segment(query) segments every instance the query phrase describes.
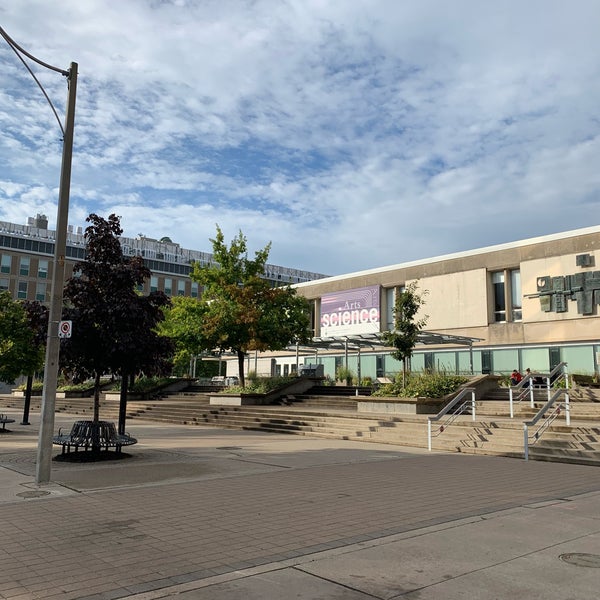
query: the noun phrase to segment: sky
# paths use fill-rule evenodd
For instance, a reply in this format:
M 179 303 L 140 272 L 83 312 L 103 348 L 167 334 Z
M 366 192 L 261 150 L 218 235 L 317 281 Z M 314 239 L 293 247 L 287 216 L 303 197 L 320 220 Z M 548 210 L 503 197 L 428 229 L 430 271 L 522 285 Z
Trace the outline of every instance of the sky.
M 44 62 L 65 69 L 78 62 L 78 76 L 69 224 L 85 227 L 88 214 L 119 214 L 125 236 L 169 237 L 185 248 L 210 252 L 218 224 L 228 242 L 242 230 L 251 254 L 271 242 L 269 263 L 332 275 L 375 268 L 600 224 L 600 1 L 591 0 L 272 0 L 21 0 L 0 6 L 0 25 L 20 46 Z M 62 148 L 60 126 L 35 82 L 6 42 L 0 37 L 0 220 L 26 225 L 28 217 L 46 213 L 55 229 Z M 67 94 L 66 78 L 28 60 L 63 121 Z

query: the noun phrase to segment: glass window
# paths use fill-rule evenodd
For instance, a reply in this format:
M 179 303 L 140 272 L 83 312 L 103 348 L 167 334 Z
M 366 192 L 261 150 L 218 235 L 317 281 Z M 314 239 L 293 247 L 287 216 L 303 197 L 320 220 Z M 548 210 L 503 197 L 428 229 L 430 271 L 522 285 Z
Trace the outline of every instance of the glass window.
M 494 272 L 492 275 L 493 299 L 494 305 L 494 322 L 506 322 L 505 284 L 504 272 Z
M 40 302 L 45 302 L 46 300 L 46 290 L 47 284 L 44 282 L 38 282 L 36 285 L 36 294 L 35 299 Z
M 30 258 L 28 257 L 21 257 L 20 262 L 20 267 L 19 274 L 22 276 L 27 276 L 29 275 L 30 267 Z
M 199 287 L 197 282 L 192 282 L 191 285 L 191 297 L 197 298 L 199 294 Z
M 515 369 L 520 369 L 519 360 L 519 353 L 517 349 L 508 349 L 506 350 L 492 350 L 492 356 L 493 372 L 496 374 L 510 374 Z
M 27 299 L 27 282 L 25 281 L 19 281 L 18 283 L 18 287 L 17 298 L 20 299 Z
M 456 366 L 456 356 L 455 352 L 435 352 L 434 355 L 434 367 L 435 371 L 450 374 L 455 374 L 457 369 Z
M 585 374 L 594 374 L 594 355 L 592 346 L 580 346 L 576 347 L 566 347 L 562 348 L 561 357 L 563 361 L 568 363 L 568 369 L 570 373 Z
M 185 294 L 185 281 L 183 280 L 177 280 L 177 295 L 180 296 L 184 296 Z
M 0 291 L 8 291 L 9 289 L 9 280 L 6 278 L 0 278 Z
M 511 312 L 513 321 L 518 321 L 522 320 L 522 302 L 520 269 L 510 270 L 511 288 Z
M 547 348 L 523 348 L 521 351 L 521 358 L 523 369 L 530 368 L 532 372 L 546 373 L 549 372 L 549 356 Z
M 3 254 L 1 258 L 0 268 L 0 272 L 5 273 L 10 273 L 11 271 L 11 256 L 9 255 Z
M 48 275 L 48 260 L 46 260 L 40 259 L 38 263 L 38 278 L 41 278 L 46 279 Z
M 164 293 L 169 296 L 172 295 L 172 279 L 170 278 L 165 278 L 164 281 Z
M 158 277 L 156 276 L 151 276 L 150 283 L 150 292 L 154 292 L 158 291 Z

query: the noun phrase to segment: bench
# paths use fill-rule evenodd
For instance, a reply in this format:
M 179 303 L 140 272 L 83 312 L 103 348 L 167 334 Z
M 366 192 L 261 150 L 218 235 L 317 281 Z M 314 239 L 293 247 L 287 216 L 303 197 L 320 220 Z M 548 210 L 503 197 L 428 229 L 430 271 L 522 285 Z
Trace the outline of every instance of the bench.
M 6 424 L 9 423 L 14 423 L 16 419 L 13 419 L 4 414 L 0 414 L 0 423 L 2 423 L 2 431 L 10 431 L 6 429 Z
M 53 436 L 53 444 L 62 446 L 62 454 L 69 453 L 73 447 L 76 453 L 80 447 L 85 450 L 92 449 L 103 449 L 107 451 L 111 448 L 115 449 L 117 453 L 120 453 L 122 447 L 137 443 L 137 439 L 127 434 L 117 434 L 114 423 L 105 421 L 97 421 L 85 420 L 75 422 L 72 427 L 70 433 L 64 435 L 59 428 L 58 435 Z

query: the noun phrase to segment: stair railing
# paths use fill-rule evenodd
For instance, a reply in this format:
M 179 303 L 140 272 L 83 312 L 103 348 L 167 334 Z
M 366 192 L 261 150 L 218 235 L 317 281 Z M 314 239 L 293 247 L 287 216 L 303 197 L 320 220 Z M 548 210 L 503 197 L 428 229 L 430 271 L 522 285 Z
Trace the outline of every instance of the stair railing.
M 565 384 L 565 388 L 568 394 L 569 387 L 568 364 L 567 362 L 561 362 L 553 369 L 549 375 L 546 380 L 547 386 L 548 400 L 550 399 L 552 386 L 559 382 L 564 378 Z
M 437 437 L 451 425 L 457 417 L 464 413 L 470 408 L 473 422 L 476 418 L 475 399 L 475 388 L 464 388 L 461 392 L 436 415 L 428 417 L 428 450 L 432 451 L 432 437 Z M 447 415 L 447 419 L 440 425 L 435 433 L 432 433 L 432 423 L 440 420 Z M 448 415 L 448 412 L 458 405 L 458 407 L 452 414 Z M 470 392 L 470 398 L 464 399 Z
M 558 389 L 531 420 L 523 423 L 524 429 L 524 457 L 527 461 L 529 457 L 529 446 L 534 444 L 540 439 L 543 434 L 560 415 L 565 412 L 566 425 L 570 427 L 570 405 L 568 389 Z M 540 425 L 531 435 L 529 432 L 530 428 L 535 427 L 542 418 L 545 420 Z M 563 402 L 555 402 L 562 394 L 565 398 Z
M 530 374 L 525 376 L 517 385 L 509 387 L 510 418 L 514 418 L 514 412 L 513 405 L 522 401 L 529 395 L 531 409 L 534 407 L 534 385 L 535 379 L 544 379 L 547 392 L 547 399 L 550 400 L 552 393 L 552 386 L 559 382 L 564 378 L 565 382 L 565 389 L 569 389 L 568 362 L 562 362 L 555 366 L 549 374 Z M 514 390 L 519 392 L 515 399 Z
M 510 419 L 514 417 L 514 408 L 513 410 L 514 403 L 519 403 L 529 396 L 530 400 L 530 404 L 533 409 L 534 405 L 534 398 L 533 389 L 534 375 L 530 374 L 524 377 L 516 386 L 509 386 Z M 516 398 L 514 396 L 514 391 L 518 391 Z

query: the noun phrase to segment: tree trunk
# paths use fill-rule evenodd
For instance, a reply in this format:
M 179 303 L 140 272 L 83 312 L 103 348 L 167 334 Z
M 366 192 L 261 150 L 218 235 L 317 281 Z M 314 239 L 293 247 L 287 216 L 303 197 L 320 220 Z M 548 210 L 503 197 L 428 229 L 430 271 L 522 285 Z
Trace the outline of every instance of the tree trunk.
M 24 410 L 21 425 L 29 425 L 29 414 L 30 408 L 32 387 L 33 379 L 33 375 L 28 375 L 27 379 L 24 402 Z
M 241 387 L 245 387 L 244 368 L 245 354 L 242 350 L 237 350 L 238 365 L 239 379 Z
M 95 426 L 92 429 L 92 453 L 99 453 L 101 449 L 99 435 L 100 430 L 98 425 L 100 418 L 99 419 L 100 400 L 100 382 L 101 376 L 98 370 L 95 375 L 94 388 L 94 410 L 93 421 Z
M 125 371 L 122 372 L 122 377 L 120 395 L 119 413 L 118 426 L 118 432 L 121 436 L 125 434 L 126 418 L 127 396 L 129 379 L 129 374 Z
M 94 399 L 93 420 L 95 423 L 99 422 L 100 396 L 100 373 L 96 372 L 95 376 L 94 387 Z

